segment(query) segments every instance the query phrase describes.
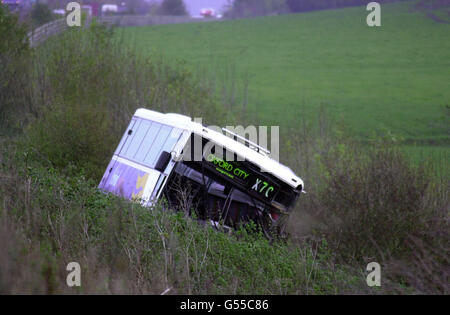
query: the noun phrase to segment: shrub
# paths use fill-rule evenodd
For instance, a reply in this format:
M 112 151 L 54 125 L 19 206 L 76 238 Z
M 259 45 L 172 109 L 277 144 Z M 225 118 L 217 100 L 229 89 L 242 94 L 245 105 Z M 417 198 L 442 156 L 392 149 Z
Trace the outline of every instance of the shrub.
M 340 263 L 364 267 L 368 262 L 375 261 L 382 265 L 384 283 L 382 292 L 410 293 L 411 291 L 425 293 L 449 293 L 448 278 L 448 244 L 450 239 L 448 213 L 448 181 L 441 176 L 432 176 L 432 172 L 423 164 L 416 165 L 407 159 L 394 141 L 382 140 L 376 143 L 364 144 L 350 140 L 338 132 L 330 133 L 336 130 L 321 116 L 315 130 L 305 125 L 298 126 L 296 131 L 290 131 L 288 151 L 281 155 L 291 157 L 288 164 L 294 166 L 305 181 L 307 193 L 301 197 L 296 208 L 291 215 L 288 229 L 292 240 L 301 242 L 305 240 L 326 241 L 333 259 Z
M 368 4 L 359 0 L 286 0 L 287 5 L 292 12 L 303 12 L 315 10 L 331 9 L 338 8 L 353 6 L 359 6 Z M 386 3 L 400 1 L 405 1 L 403 0 L 381 0 L 377 2 Z
M 179 213 L 164 210 L 159 206 L 149 209 L 130 202 L 101 193 L 91 186 L 95 184 L 81 176 L 64 177 L 56 170 L 23 160 L 24 155 L 18 151 L 15 158 L 10 155 L 15 149 L 11 146 L 0 153 L 0 173 L 5 179 L 0 182 L 0 233 L 3 245 L 0 249 L 0 293 L 34 293 L 49 294 L 72 293 L 161 293 L 167 289 L 172 294 L 322 294 L 352 291 L 355 281 L 360 282 L 350 270 L 329 265 L 326 256 L 317 255 L 318 250 L 305 244 L 301 247 L 276 242 L 272 244 L 260 234 L 242 230 L 233 235 L 218 232 L 207 226 L 203 226 Z M 71 260 L 80 263 L 82 270 L 82 287 L 69 289 L 66 284 L 67 273 L 65 267 Z
M 29 61 L 30 51 L 27 36 L 26 27 L 19 22 L 17 16 L 7 12 L 6 8 L 0 5 L 0 100 L 0 133 L 9 132 L 6 130 L 17 126 L 12 119 L 12 113 L 16 118 L 25 115 L 28 108 L 27 89 L 29 85 Z
M 326 226 L 324 233 L 336 252 L 343 258 L 347 260 L 376 260 L 380 261 L 390 254 L 400 258 L 406 249 L 406 240 L 409 235 L 414 235 L 424 230 L 428 214 L 424 207 L 424 202 L 429 182 L 422 169 L 417 170 L 410 166 L 398 150 L 385 147 L 369 150 L 368 156 L 359 156 L 353 153 L 348 157 L 344 157 L 341 167 L 329 168 L 329 181 L 327 187 L 320 193 L 327 211 L 321 214 L 321 220 Z
M 88 30 L 70 30 L 58 37 L 51 39 L 38 49 L 35 58 L 39 63 L 35 70 L 35 89 L 33 93 L 38 97 L 38 117 L 27 130 L 25 145 L 32 148 L 38 158 L 42 157 L 55 167 L 63 171 L 68 165 L 73 165 L 76 172 L 81 172 L 98 181 L 101 177 L 108 162 L 135 110 L 140 107 L 144 107 L 165 112 L 172 111 L 206 119 L 215 122 L 226 119 L 225 112 L 218 104 L 211 92 L 202 87 L 182 63 L 172 66 L 166 65 L 161 59 L 136 56 L 121 47 L 119 42 L 113 39 L 113 31 L 93 23 Z
M 229 10 L 225 15 L 227 17 L 236 18 L 240 18 L 256 16 L 260 16 L 274 14 L 279 14 L 287 12 L 287 8 L 285 0 L 263 0 L 265 1 L 257 0 L 235 0 Z
M 188 14 L 183 0 L 163 0 L 163 1 L 160 6 L 159 10 L 159 14 L 164 15 L 182 16 Z
M 38 27 L 39 26 L 43 25 L 49 22 L 53 19 L 52 13 L 50 9 L 46 4 L 41 3 L 37 3 L 35 4 L 34 4 L 32 9 L 31 12 L 31 16 L 34 26 Z

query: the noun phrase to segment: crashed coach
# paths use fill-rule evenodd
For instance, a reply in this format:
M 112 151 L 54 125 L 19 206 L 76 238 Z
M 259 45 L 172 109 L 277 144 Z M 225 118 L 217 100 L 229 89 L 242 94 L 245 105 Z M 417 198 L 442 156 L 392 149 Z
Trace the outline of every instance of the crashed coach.
M 210 223 L 215 226 L 234 228 L 252 221 L 263 230 L 267 236 L 282 233 L 289 214 L 304 189 L 303 181 L 290 169 L 270 157 L 266 149 L 224 128 L 225 134 L 211 129 L 185 116 L 177 114 L 165 114 L 145 109 L 137 109 L 109 164 L 99 185 L 100 190 L 131 200 L 138 200 L 143 206 L 151 206 L 164 199 L 170 208 L 196 214 L 196 218 Z

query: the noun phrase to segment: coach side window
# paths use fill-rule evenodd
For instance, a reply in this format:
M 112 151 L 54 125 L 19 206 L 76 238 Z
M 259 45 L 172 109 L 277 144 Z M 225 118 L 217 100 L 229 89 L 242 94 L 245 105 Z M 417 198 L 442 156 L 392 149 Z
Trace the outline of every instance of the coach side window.
M 143 163 L 145 159 L 146 156 L 151 149 L 158 136 L 163 125 L 155 122 L 152 122 L 150 127 L 148 129 L 144 139 L 140 145 L 137 152 L 135 156 L 135 160 L 141 163 Z
M 125 158 L 145 165 L 149 167 L 154 168 L 157 161 L 162 152 L 162 151 L 171 152 L 182 135 L 182 131 L 183 130 L 159 123 L 141 119 L 138 119 L 134 124 L 131 135 L 125 134 L 123 142 L 125 142 L 120 152 L 120 156 Z
M 159 156 L 163 146 L 167 140 L 173 128 L 169 126 L 163 125 L 160 129 L 149 150 L 147 151 L 143 161 L 145 165 L 147 165 L 153 168 L 155 165 Z
M 182 130 L 174 127 L 169 136 L 165 142 L 158 155 L 159 156 L 163 150 L 170 153 L 174 148 L 176 144 L 179 140 L 180 139 L 182 134 Z
M 129 143 L 133 136 L 133 132 L 132 131 L 136 122 L 136 119 L 133 118 L 128 126 L 127 130 L 126 128 L 126 132 L 123 136 L 114 154 L 116 155 L 120 155 L 125 143 Z
M 153 123 L 145 120 L 139 119 L 136 123 L 133 129 L 132 137 L 128 139 L 123 148 L 120 155 L 130 160 L 136 160 L 136 156 L 144 141 L 144 137 L 146 144 L 149 139 L 146 136 Z

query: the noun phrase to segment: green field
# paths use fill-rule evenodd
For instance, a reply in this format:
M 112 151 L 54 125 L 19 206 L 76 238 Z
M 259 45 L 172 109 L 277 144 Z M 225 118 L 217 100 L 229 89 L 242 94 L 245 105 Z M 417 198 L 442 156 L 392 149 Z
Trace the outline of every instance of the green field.
M 366 139 L 388 134 L 415 144 L 410 148 L 406 145 L 405 150 L 415 162 L 422 160 L 427 155 L 439 165 L 446 164 L 450 157 L 448 119 L 445 106 L 450 104 L 450 24 L 437 23 L 423 12 L 414 10 L 414 2 L 382 5 L 382 27 L 371 28 L 366 25 L 367 11 L 362 7 L 278 16 L 205 23 L 122 28 L 118 33 L 118 38 L 140 53 L 161 55 L 170 60 L 185 60 L 194 72 L 206 73 L 227 83 L 233 80 L 236 86 L 243 86 L 248 79 L 248 109 L 259 116 L 259 123 L 293 127 L 305 115 L 307 119 L 314 123 L 319 108 L 325 107 L 327 113 L 335 123 L 345 127 L 350 133 L 362 139 Z
M 223 69 L 227 67 L 235 69 L 238 82 L 246 74 L 249 78 L 249 108 L 259 113 L 264 122 L 279 124 L 295 124 L 300 115 L 314 113 L 320 105 L 325 105 L 332 116 L 363 137 L 370 136 L 376 131 L 391 132 L 408 139 L 443 141 L 449 136 L 442 122 L 444 106 L 450 103 L 450 25 L 437 23 L 420 12 L 412 11 L 412 3 L 382 5 L 382 27 L 370 28 L 365 23 L 367 12 L 364 7 L 299 14 L 219 22 L 123 28 L 119 34 L 122 39 L 140 51 L 161 53 L 167 58 L 177 58 L 185 60 L 195 69 L 206 66 L 211 72 L 224 73 Z

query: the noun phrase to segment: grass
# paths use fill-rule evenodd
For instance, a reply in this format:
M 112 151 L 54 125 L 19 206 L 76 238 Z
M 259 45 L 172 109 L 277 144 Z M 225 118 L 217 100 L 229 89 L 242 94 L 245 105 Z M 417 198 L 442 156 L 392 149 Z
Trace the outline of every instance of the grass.
M 435 22 L 420 11 L 413 11 L 413 2 L 382 5 L 382 28 L 370 28 L 364 23 L 368 12 L 362 7 L 289 15 L 186 25 L 166 25 L 124 28 L 117 34 L 139 53 L 160 53 L 170 60 L 183 59 L 193 69 L 205 68 L 213 75 L 223 79 L 230 75 L 240 80 L 248 79 L 248 108 L 258 114 L 262 122 L 284 126 L 296 124 L 302 115 L 312 118 L 320 107 L 325 106 L 331 117 L 342 123 L 355 135 L 363 139 L 370 137 L 375 133 L 382 134 L 389 132 L 407 139 L 426 142 L 431 141 L 448 144 L 449 134 L 442 125 L 435 123 L 441 119 L 444 106 L 449 104 L 450 96 L 449 82 L 450 72 L 450 38 L 449 25 Z
M 57 170 L 32 163 L 25 165 L 22 154 L 14 155 L 15 150 L 11 145 L 0 149 L 0 211 L 0 233 L 2 240 L 0 251 L 0 293 L 43 294 L 159 294 L 167 290 L 170 294 L 334 294 L 338 292 L 355 292 L 356 288 L 364 285 L 364 277 L 355 269 L 330 263 L 326 255 L 318 255 L 318 249 L 327 252 L 325 244 L 317 244 L 316 248 L 283 243 L 271 243 L 262 235 L 243 229 L 232 235 L 215 231 L 209 226 L 204 227 L 181 213 L 172 212 L 159 206 L 149 209 L 102 193 L 92 186 L 96 184 L 82 176 L 62 176 Z M 70 261 L 77 261 L 81 266 L 82 278 L 81 287 L 69 288 L 66 284 L 67 273 L 65 267 Z
M 439 177 L 443 180 L 448 180 L 450 173 L 450 166 L 448 162 L 450 159 L 450 149 L 447 147 L 438 146 L 422 145 L 402 145 L 401 148 L 414 164 L 418 165 L 421 163 L 431 163 L 430 166 L 435 175 Z

